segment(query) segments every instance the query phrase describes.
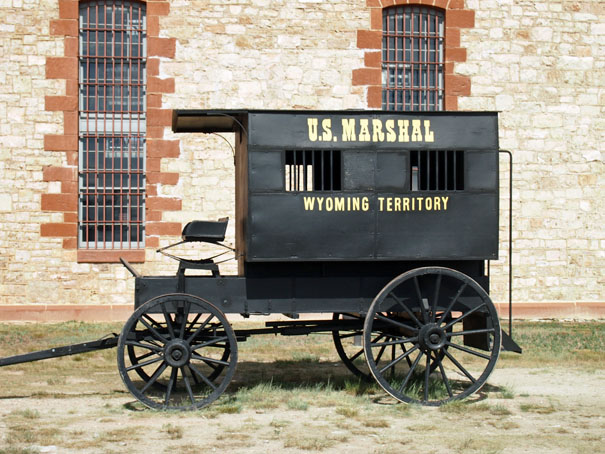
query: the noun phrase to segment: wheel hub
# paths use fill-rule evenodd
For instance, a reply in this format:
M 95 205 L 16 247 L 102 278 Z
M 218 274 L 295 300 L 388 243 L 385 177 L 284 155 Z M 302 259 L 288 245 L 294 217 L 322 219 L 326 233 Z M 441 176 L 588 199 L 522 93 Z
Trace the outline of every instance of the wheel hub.
M 432 323 L 424 326 L 420 329 L 419 336 L 419 343 L 422 350 L 427 351 L 435 351 L 440 349 L 444 347 L 447 340 L 446 335 L 446 331 L 442 328 L 436 324 Z
M 164 350 L 164 357 L 169 366 L 174 367 L 181 367 L 187 364 L 191 356 L 191 350 L 188 344 L 184 340 L 180 339 L 175 339 L 167 343 Z

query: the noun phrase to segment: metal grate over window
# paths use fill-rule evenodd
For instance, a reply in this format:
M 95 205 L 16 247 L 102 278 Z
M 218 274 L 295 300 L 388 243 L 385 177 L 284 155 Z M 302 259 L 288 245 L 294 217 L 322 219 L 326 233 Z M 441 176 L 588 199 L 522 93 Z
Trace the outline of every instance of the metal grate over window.
M 443 110 L 444 96 L 444 15 L 442 11 L 431 8 L 415 6 L 397 6 L 383 9 L 382 77 L 382 107 L 386 110 L 409 111 L 430 111 Z
M 341 190 L 342 185 L 341 170 L 341 150 L 286 150 L 285 155 L 285 190 L 288 192 L 330 191 Z
M 410 190 L 415 191 L 459 191 L 464 190 L 464 151 L 458 150 L 417 150 L 410 152 L 410 165 L 411 169 Z
M 79 18 L 79 247 L 91 249 L 131 249 L 144 247 L 145 159 L 146 112 L 146 16 L 145 3 L 106 0 L 80 3 Z

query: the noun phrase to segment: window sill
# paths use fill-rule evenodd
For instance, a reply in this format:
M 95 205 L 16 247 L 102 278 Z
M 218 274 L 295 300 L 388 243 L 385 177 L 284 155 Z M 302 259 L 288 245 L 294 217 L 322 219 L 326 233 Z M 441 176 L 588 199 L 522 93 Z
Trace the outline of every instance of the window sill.
M 145 249 L 138 249 L 134 250 L 77 250 L 77 263 L 118 263 L 121 257 L 132 263 L 141 263 L 145 262 Z

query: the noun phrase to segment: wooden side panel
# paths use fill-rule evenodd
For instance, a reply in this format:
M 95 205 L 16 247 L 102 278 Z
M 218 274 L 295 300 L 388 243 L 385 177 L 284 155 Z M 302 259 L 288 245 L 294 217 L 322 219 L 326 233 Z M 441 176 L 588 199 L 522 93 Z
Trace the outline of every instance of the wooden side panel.
M 245 228 L 246 230 L 248 207 L 248 156 L 247 152 L 248 138 L 247 131 L 249 130 L 248 125 L 247 116 L 243 116 L 242 120 L 245 130 L 240 130 L 236 133 L 235 160 L 235 174 L 236 182 L 235 186 L 236 190 L 235 196 L 236 202 L 235 212 L 236 232 L 235 237 L 236 257 L 238 261 L 238 276 L 244 276 L 244 264 L 246 255 Z

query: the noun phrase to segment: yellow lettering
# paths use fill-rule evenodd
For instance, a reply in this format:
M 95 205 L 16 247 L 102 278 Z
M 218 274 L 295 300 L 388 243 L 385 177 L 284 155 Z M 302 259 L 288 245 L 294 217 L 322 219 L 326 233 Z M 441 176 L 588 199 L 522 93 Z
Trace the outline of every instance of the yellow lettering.
M 425 141 L 428 142 L 434 142 L 434 135 L 433 131 L 430 130 L 431 125 L 430 120 L 424 120 L 424 131 Z
M 368 197 L 363 197 L 362 202 L 362 210 L 364 211 L 368 211 L 369 209 L 369 201 Z
M 410 199 L 407 197 L 406 196 L 403 200 L 403 211 L 409 211 L 410 209 L 410 203 L 409 205 Z
M 356 141 L 355 124 L 355 119 L 346 119 L 342 118 L 342 141 L 346 142 L 347 141 Z
M 425 197 L 419 197 L 417 198 L 418 202 L 418 210 L 421 211 L 422 211 L 422 202 L 424 198 Z
M 360 122 L 359 141 L 364 142 L 369 142 L 371 138 L 369 130 L 369 120 L 367 119 L 360 119 Z
M 398 196 L 394 201 L 394 210 L 397 211 L 401 211 L 401 200 Z
M 317 200 L 318 206 L 318 210 L 321 211 L 322 211 L 322 207 L 324 199 L 323 197 L 318 197 Z
M 434 209 L 437 210 L 441 210 L 440 199 L 439 197 L 434 197 L 433 201 Z
M 326 198 L 325 205 L 326 211 L 333 211 L 333 200 L 331 197 L 327 197 L 329 198 Z
M 360 209 L 360 201 L 359 197 L 357 197 L 353 199 L 353 210 L 355 211 L 359 211 Z
M 408 127 L 409 129 L 409 120 L 398 120 L 399 136 L 398 142 L 409 142 Z
M 331 124 L 331 118 L 327 118 L 322 120 L 322 127 L 323 131 L 322 138 L 323 141 L 331 141 L 332 139 Z
M 425 206 L 426 210 L 430 211 L 433 208 L 432 203 L 433 199 L 429 197 L 428 197 L 426 198 L 425 199 Z
M 387 200 L 387 211 L 392 211 L 392 198 L 389 197 Z
M 378 197 L 379 205 L 379 211 L 383 211 L 383 207 L 384 197 Z
M 412 207 L 411 211 L 415 211 L 415 200 L 417 199 L 413 198 L 411 199 L 412 201 Z
M 336 199 L 335 197 L 334 207 L 335 211 L 345 211 L 345 199 L 342 197 L 337 197 Z
M 441 199 L 443 203 L 443 210 L 447 210 L 447 205 L 449 200 L 449 196 L 447 197 L 441 197 Z
M 312 211 L 314 208 L 315 197 L 304 197 L 304 209 L 307 211 Z
M 395 124 L 394 120 L 386 120 L 385 125 L 387 132 L 386 138 L 387 142 L 395 142 L 397 137 L 394 129 L 395 125 Z
M 308 133 L 309 139 L 312 143 L 313 142 L 317 141 L 318 137 L 318 119 L 316 118 L 308 118 Z
M 418 142 L 423 140 L 421 129 L 421 124 L 420 120 L 412 120 L 412 133 L 411 140 L 414 142 Z
M 384 140 L 384 133 L 382 129 L 382 121 L 379 119 L 373 119 L 372 121 L 373 131 L 373 135 L 372 140 L 375 142 L 383 142 Z

